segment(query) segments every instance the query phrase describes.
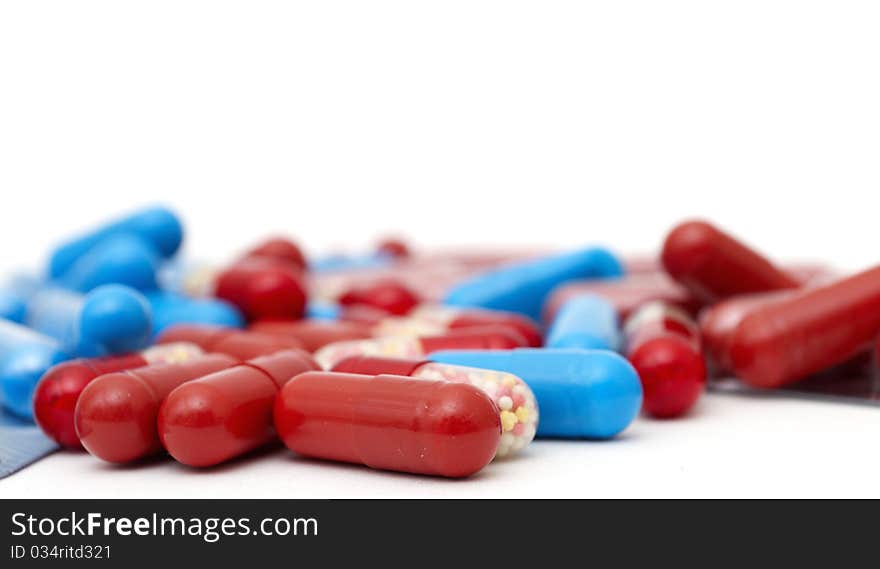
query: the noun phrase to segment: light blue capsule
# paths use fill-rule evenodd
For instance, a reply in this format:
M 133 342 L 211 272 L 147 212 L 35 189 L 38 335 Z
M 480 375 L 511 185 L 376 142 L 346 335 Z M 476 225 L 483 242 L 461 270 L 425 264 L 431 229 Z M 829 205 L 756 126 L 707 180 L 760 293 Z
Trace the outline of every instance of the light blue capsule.
M 33 291 L 25 300 L 26 306 L 23 324 L 58 341 L 64 350 L 76 356 L 91 357 L 134 351 L 146 347 L 150 338 L 152 323 L 152 314 L 145 298 L 135 290 L 121 285 L 107 285 L 97 288 L 85 295 L 52 286 L 41 287 Z
M 435 362 L 509 372 L 523 379 L 533 391 L 538 401 L 540 418 L 536 435 L 544 437 L 606 439 L 615 436 L 627 427 L 639 413 L 643 396 L 641 383 L 635 370 L 626 359 L 613 352 L 605 350 L 521 348 L 513 350 L 451 350 L 432 353 L 429 358 Z
M 551 348 L 573 348 L 617 350 L 622 342 L 618 316 L 613 305 L 600 295 L 586 294 L 571 298 L 559 310 L 549 330 L 544 346 Z
M 152 309 L 153 315 L 153 333 L 154 337 L 170 326 L 178 324 L 202 324 L 241 328 L 245 325 L 245 321 L 239 310 L 231 304 L 223 300 L 210 298 L 192 298 L 170 291 L 154 291 L 145 294 Z
M 325 320 L 338 320 L 340 313 L 340 306 L 334 303 L 326 302 L 311 301 L 307 304 L 305 317 L 308 319 Z
M 86 253 L 98 244 L 109 237 L 124 234 L 134 235 L 151 246 L 162 257 L 170 257 L 179 249 L 183 238 L 183 226 L 178 216 L 169 209 L 162 207 L 148 207 L 125 217 L 108 223 L 95 230 L 79 236 L 62 244 L 55 249 L 50 258 L 48 273 L 50 278 L 55 279 L 63 275 Z
M 565 254 L 512 264 L 482 274 L 458 284 L 447 293 L 443 303 L 450 306 L 476 307 L 517 312 L 538 320 L 544 301 L 555 287 L 572 280 L 595 278 L 617 278 L 624 274 L 623 265 L 614 254 L 603 248 L 593 247 Z
M 376 269 L 383 268 L 393 265 L 396 259 L 391 255 L 384 253 L 375 253 L 364 255 L 330 255 L 309 260 L 308 270 L 312 272 L 328 272 L 349 270 L 356 269 Z
M 34 390 L 38 381 L 49 368 L 56 364 L 69 359 L 69 355 L 62 350 L 59 342 L 22 325 L 0 319 L 0 406 L 21 418 L 32 419 L 33 413 L 32 407 Z
M 55 280 L 62 287 L 81 292 L 87 292 L 98 286 L 109 284 L 122 284 L 141 291 L 154 290 L 157 286 L 157 275 L 163 259 L 152 244 L 133 234 L 123 233 L 114 233 L 97 243 L 70 265 L 67 271 Z

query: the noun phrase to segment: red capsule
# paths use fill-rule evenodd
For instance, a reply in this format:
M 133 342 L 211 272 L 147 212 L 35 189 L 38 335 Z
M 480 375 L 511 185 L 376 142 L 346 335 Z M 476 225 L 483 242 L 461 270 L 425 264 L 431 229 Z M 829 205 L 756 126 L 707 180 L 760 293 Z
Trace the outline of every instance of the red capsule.
M 312 352 L 328 344 L 341 341 L 371 338 L 370 327 L 349 322 L 313 320 L 283 321 L 275 320 L 257 321 L 250 325 L 249 329 L 254 332 L 292 338 L 300 342 L 307 351 Z
M 526 347 L 527 343 L 522 336 L 505 327 L 488 326 L 477 328 L 470 328 L 451 331 L 442 335 L 417 337 L 413 336 L 388 336 L 364 340 L 353 340 L 329 344 L 315 352 L 315 359 L 324 369 L 328 369 L 343 359 L 353 356 L 371 356 L 378 355 L 390 357 L 419 358 L 436 351 L 451 349 L 495 349 L 502 350 Z
M 307 266 L 307 262 L 305 256 L 299 246 L 290 240 L 283 237 L 273 237 L 262 242 L 245 253 L 244 258 L 265 258 L 285 263 L 299 270 L 305 270 Z
M 762 305 L 751 311 L 740 321 L 730 338 L 730 363 L 737 376 L 755 387 L 773 388 L 788 384 L 843 362 L 863 350 L 868 349 L 880 333 L 880 267 L 876 267 L 832 283 L 801 290 L 793 294 Z
M 190 466 L 203 467 L 216 465 L 265 445 L 275 438 L 273 423 L 273 405 L 278 392 L 289 380 L 303 372 L 319 370 L 318 366 L 306 352 L 299 350 L 290 350 L 250 360 L 244 364 L 217 372 L 180 385 L 167 396 L 160 409 L 157 422 L 159 436 L 163 446 L 177 461 Z
M 34 402 L 34 412 L 35 420 L 45 434 L 63 446 L 71 448 L 81 448 L 80 440 L 76 432 L 74 420 L 75 407 L 80 395 L 87 385 L 99 376 L 108 373 L 137 368 L 158 363 L 171 363 L 185 361 L 203 354 L 202 350 L 194 344 L 182 343 L 174 343 L 150 348 L 141 352 L 116 356 L 86 359 L 77 359 L 63 362 L 49 369 L 40 380 L 35 391 Z
M 306 303 L 306 294 L 300 271 L 284 263 L 264 258 L 248 258 L 235 263 L 221 272 L 216 278 L 214 295 L 238 307 L 249 321 L 263 318 L 276 318 L 299 319 L 304 314 Z
M 342 294 L 338 299 L 339 304 L 343 306 L 365 305 L 380 309 L 395 315 L 402 315 L 407 313 L 420 303 L 420 298 L 409 288 L 395 279 L 381 279 L 366 285 L 353 287 Z
M 477 473 L 493 459 L 502 436 L 498 409 L 486 394 L 473 386 L 441 381 L 429 381 L 389 375 L 370 376 L 327 372 L 308 372 L 298 376 L 283 387 L 276 401 L 274 415 L 276 429 L 281 439 L 288 448 L 303 456 L 361 464 L 374 468 L 421 474 L 462 477 Z
M 644 391 L 643 408 L 649 414 L 659 418 L 669 418 L 683 415 L 696 403 L 705 388 L 707 376 L 706 366 L 700 351 L 697 326 L 683 311 L 660 303 L 650 303 L 634 312 L 624 327 L 627 346 L 626 356 L 638 373 Z
M 394 238 L 386 238 L 379 242 L 377 246 L 377 252 L 394 258 L 401 259 L 408 258 L 412 255 L 410 249 L 406 242 L 400 239 Z
M 693 221 L 679 224 L 667 235 L 662 252 L 662 263 L 670 275 L 707 304 L 736 295 L 798 288 L 801 284 L 797 279 L 782 269 L 777 267 L 759 253 L 708 223 L 700 221 Z
M 715 373 L 729 372 L 732 364 L 729 360 L 731 335 L 741 321 L 750 311 L 763 304 L 791 295 L 793 291 L 785 291 L 752 294 L 733 297 L 712 306 L 701 312 L 699 320 L 700 334 L 703 351 L 708 357 Z
M 156 453 L 162 450 L 157 430 L 157 415 L 162 401 L 174 388 L 186 382 L 238 364 L 235 358 L 221 354 L 208 354 L 179 364 L 159 364 L 126 371 L 102 375 L 90 383 L 83 391 L 76 405 L 75 416 L 76 430 L 83 445 L 89 453 L 106 461 L 120 463 L 130 462 Z
M 704 304 L 686 289 L 662 273 L 641 273 L 643 274 L 628 275 L 620 279 L 579 281 L 572 282 L 556 288 L 545 304 L 542 313 L 542 321 L 548 324 L 552 323 L 561 307 L 572 298 L 586 294 L 595 294 L 605 299 L 613 305 L 621 321 L 626 320 L 632 312 L 641 306 L 652 301 L 661 301 L 669 305 L 676 306 L 695 316 Z
M 295 338 L 238 329 L 207 325 L 190 325 L 184 324 L 170 327 L 163 331 L 156 339 L 156 344 L 165 344 L 175 342 L 187 342 L 197 345 L 207 352 L 214 352 L 228 354 L 241 360 L 245 360 L 289 349 L 301 349 L 303 344 Z

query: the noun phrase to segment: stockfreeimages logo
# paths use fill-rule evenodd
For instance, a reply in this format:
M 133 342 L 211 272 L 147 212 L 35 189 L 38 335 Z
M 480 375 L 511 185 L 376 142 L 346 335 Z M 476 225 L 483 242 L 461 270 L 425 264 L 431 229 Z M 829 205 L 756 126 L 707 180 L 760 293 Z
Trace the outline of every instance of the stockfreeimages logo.
M 148 517 L 108 517 L 101 513 L 78 514 L 74 511 L 68 516 L 55 518 L 35 516 L 20 512 L 12 514 L 13 536 L 189 536 L 200 537 L 209 543 L 215 543 L 225 536 L 318 536 L 318 522 L 316 518 L 264 518 L 252 524 L 251 518 L 214 517 L 206 518 L 164 517 L 155 513 Z

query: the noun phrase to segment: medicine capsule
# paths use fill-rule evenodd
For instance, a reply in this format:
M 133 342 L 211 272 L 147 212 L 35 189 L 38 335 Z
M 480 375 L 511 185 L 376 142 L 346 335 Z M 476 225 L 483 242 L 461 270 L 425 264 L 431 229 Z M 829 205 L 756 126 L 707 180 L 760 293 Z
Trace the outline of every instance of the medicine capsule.
M 415 308 L 404 317 L 386 316 L 366 319 L 373 325 L 373 335 L 378 336 L 407 335 L 438 335 L 448 331 L 487 326 L 507 327 L 524 337 L 528 346 L 537 347 L 542 344 L 541 331 L 534 321 L 520 314 L 496 310 L 455 308 L 432 304 L 424 304 Z M 347 320 L 352 317 L 352 310 L 342 311 L 342 319 Z
M 103 374 L 137 368 L 159 363 L 175 363 L 189 360 L 203 354 L 203 350 L 194 344 L 182 343 L 175 343 L 152 347 L 140 352 L 97 358 L 69 360 L 53 366 L 42 376 L 35 390 L 33 409 L 35 421 L 45 434 L 61 445 L 71 448 L 82 448 L 75 429 L 74 418 L 75 407 L 81 393 L 90 382 Z
M 624 326 L 627 358 L 637 371 L 642 384 L 644 396 L 643 408 L 647 413 L 660 418 L 669 418 L 682 415 L 695 405 L 706 386 L 707 371 L 700 349 L 697 325 L 688 315 L 679 309 L 660 302 L 652 302 L 633 313 Z
M 241 360 L 245 360 L 285 350 L 302 349 L 302 344 L 295 338 L 235 329 L 204 325 L 177 325 L 167 329 L 157 337 L 156 344 L 162 344 L 184 342 L 195 344 L 207 352 L 215 352 L 227 354 Z
M 700 221 L 689 221 L 676 226 L 667 236 L 662 251 L 662 263 L 670 275 L 707 304 L 735 295 L 798 288 L 801 284 L 797 279 L 784 270 L 774 265 L 759 253 L 708 223 Z
M 109 462 L 123 463 L 133 461 L 156 453 L 162 450 L 157 430 L 157 418 L 160 405 L 167 395 L 176 387 L 186 382 L 238 364 L 238 359 L 222 354 L 207 354 L 180 363 L 168 364 L 158 364 L 126 371 L 110 373 L 100 376 L 87 385 L 80 395 L 75 408 L 75 427 L 83 447 L 92 455 Z
M 437 363 L 422 359 L 389 358 L 362 356 L 355 356 L 341 361 L 332 368 L 332 372 L 378 375 L 382 374 L 404 376 L 420 379 L 449 381 L 471 385 L 485 392 L 499 408 L 502 434 L 496 457 L 504 457 L 520 451 L 532 441 L 536 433 L 538 421 L 538 409 L 534 394 L 523 380 L 510 373 Z
M 390 375 L 371 376 L 326 372 L 308 372 L 299 375 L 285 385 L 276 400 L 274 418 L 277 434 L 288 448 L 303 456 L 359 464 L 378 469 L 451 477 L 465 477 L 478 472 L 492 460 L 500 443 L 501 429 L 498 409 L 485 393 L 470 385 L 441 381 L 430 381 Z
M 793 294 L 791 290 L 764 293 L 757 293 L 737 296 L 718 303 L 708 308 L 701 313 L 699 319 L 700 336 L 703 351 L 709 359 L 715 373 L 722 373 L 731 372 L 732 364 L 729 359 L 730 351 L 730 339 L 737 326 L 749 312 L 764 303 Z
M 84 295 L 55 287 L 36 286 L 25 299 L 24 324 L 61 342 L 62 349 L 74 355 L 87 356 L 107 355 L 135 350 L 146 346 L 151 335 L 152 317 L 150 308 L 144 297 L 136 291 L 121 285 L 103 285 Z
M 306 371 L 316 371 L 320 369 L 308 354 L 301 350 L 288 350 L 250 360 L 242 365 L 216 372 L 183 384 L 173 390 L 162 404 L 158 418 L 158 432 L 163 446 L 177 461 L 190 466 L 205 467 L 219 464 L 265 445 L 276 438 L 273 422 L 273 407 L 278 392 L 289 380 Z
M 590 278 L 615 278 L 623 275 L 623 266 L 619 259 L 607 250 L 599 248 L 589 248 L 570 253 L 512 264 L 480 274 L 453 287 L 444 298 L 444 304 L 452 306 L 486 308 L 521 313 L 535 320 L 540 318 L 541 307 L 554 288 L 569 281 Z
M 663 273 L 644 273 L 642 274 L 628 274 L 621 279 L 576 281 L 561 286 L 555 289 L 545 304 L 542 313 L 543 322 L 551 324 L 562 306 L 571 298 L 585 294 L 594 294 L 602 297 L 614 306 L 620 321 L 625 320 L 634 310 L 650 301 L 661 301 L 681 308 L 695 316 L 704 304 L 686 289 Z
M 377 244 L 376 251 L 376 255 L 384 255 L 398 259 L 405 259 L 411 257 L 412 253 L 407 243 L 401 239 L 388 237 L 384 239 Z
M 626 428 L 636 417 L 642 404 L 642 387 L 636 371 L 628 361 L 616 353 L 605 350 L 519 348 L 507 351 L 465 350 L 438 351 L 430 355 L 430 359 L 435 362 L 508 372 L 523 379 L 535 394 L 541 414 L 536 435 L 543 437 L 605 439 L 614 436 Z
M 250 258 L 235 263 L 221 272 L 214 282 L 213 295 L 231 303 L 239 308 L 248 321 L 264 318 L 297 319 L 303 316 L 306 304 L 306 293 L 299 271 L 285 264 L 262 258 Z
M 265 258 L 286 263 L 299 270 L 305 270 L 307 266 L 306 258 L 299 246 L 295 243 L 284 237 L 274 237 L 265 240 L 247 251 L 243 256 L 245 258 Z
M 153 315 L 153 337 L 157 336 L 167 328 L 181 324 L 190 324 L 209 325 L 239 328 L 245 326 L 245 320 L 240 311 L 233 305 L 223 300 L 212 298 L 193 298 L 169 291 L 158 290 L 144 294 L 151 307 Z
M 342 341 L 366 339 L 372 337 L 370 327 L 349 322 L 316 320 L 307 319 L 305 320 L 288 321 L 274 320 L 258 321 L 250 325 L 249 330 L 263 334 L 278 335 L 293 338 L 300 342 L 307 351 L 313 352 L 329 344 Z
M 33 412 L 32 403 L 35 386 L 42 375 L 52 366 L 70 358 L 57 341 L 22 325 L 0 319 L 0 404 L 3 408 L 20 417 L 31 419 Z
M 621 342 L 618 317 L 614 305 L 598 295 L 588 294 L 571 298 L 559 311 L 548 332 L 546 344 L 548 348 L 576 348 L 617 350 Z
M 730 338 L 730 363 L 736 375 L 752 386 L 767 388 L 780 387 L 843 362 L 863 350 L 867 350 L 880 333 L 880 267 L 875 267 L 852 276 L 812 288 L 804 289 L 761 305 L 751 311 L 739 322 Z
M 381 279 L 368 284 L 355 286 L 342 293 L 336 301 L 342 306 L 365 305 L 373 307 L 394 315 L 405 315 L 420 303 L 419 297 L 405 285 L 394 279 Z
M 506 328 L 489 327 L 467 329 L 452 331 L 443 335 L 418 337 L 408 336 L 390 336 L 365 340 L 357 340 L 338 342 L 324 346 L 314 354 L 316 361 L 325 369 L 330 369 L 341 360 L 353 356 L 377 356 L 411 358 L 420 358 L 437 350 L 452 349 L 483 349 L 506 350 L 527 345 L 525 339 Z
M 54 280 L 59 286 L 81 292 L 87 292 L 98 286 L 109 284 L 119 284 L 129 286 L 142 292 L 157 288 L 157 274 L 161 265 L 163 258 L 151 244 L 136 236 L 128 234 L 117 234 L 104 239 L 81 256 L 61 275 Z
M 49 264 L 49 277 L 54 278 L 61 277 L 78 259 L 96 245 L 109 237 L 121 234 L 133 234 L 151 245 L 165 258 L 172 256 L 180 246 L 183 236 L 183 229 L 179 218 L 170 210 L 160 207 L 150 207 L 134 213 L 121 219 L 110 222 L 97 229 L 75 238 L 57 247 L 51 256 Z

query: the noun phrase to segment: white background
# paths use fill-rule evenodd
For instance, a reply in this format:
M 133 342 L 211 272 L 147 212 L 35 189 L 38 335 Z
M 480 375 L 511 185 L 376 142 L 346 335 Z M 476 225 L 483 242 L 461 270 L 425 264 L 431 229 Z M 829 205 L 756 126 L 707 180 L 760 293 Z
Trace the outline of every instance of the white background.
M 384 232 L 402 232 L 424 246 L 476 243 L 570 245 L 600 241 L 622 251 L 652 251 L 675 221 L 693 215 L 711 218 L 779 259 L 817 259 L 850 269 L 877 263 L 880 130 L 880 7 L 874 2 L 745 1 L 733 2 L 492 2 L 476 0 L 433 2 L 174 2 L 5 2 L 0 5 L 0 189 L 5 200 L 0 227 L 0 267 L 41 266 L 51 243 L 80 228 L 142 203 L 164 200 L 187 218 L 189 253 L 222 258 L 272 230 L 293 234 L 314 253 L 335 245 L 359 248 Z M 620 444 L 545 444 L 508 466 L 494 466 L 486 479 L 453 484 L 323 465 L 319 471 L 277 455 L 200 477 L 161 463 L 139 470 L 98 470 L 83 457 L 57 456 L 0 484 L 0 494 L 125 495 L 185 495 L 198 486 L 215 496 L 276 492 L 282 495 L 561 495 L 804 494 L 878 494 L 880 411 L 839 405 L 714 396 L 689 421 L 675 423 L 639 422 Z M 55 474 L 71 484 L 46 484 Z

